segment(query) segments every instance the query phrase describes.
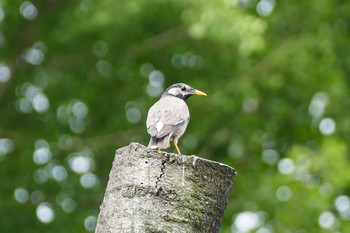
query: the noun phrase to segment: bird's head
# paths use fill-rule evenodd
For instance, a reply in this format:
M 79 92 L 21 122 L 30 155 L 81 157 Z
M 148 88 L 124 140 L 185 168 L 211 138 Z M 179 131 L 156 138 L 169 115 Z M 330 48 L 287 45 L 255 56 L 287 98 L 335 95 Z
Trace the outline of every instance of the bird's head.
M 206 96 L 206 93 L 203 92 L 195 89 L 188 85 L 183 83 L 177 83 L 170 86 L 166 89 L 162 95 L 162 97 L 167 96 L 174 96 L 184 100 L 184 101 L 188 99 L 189 97 L 193 95 L 202 96 Z

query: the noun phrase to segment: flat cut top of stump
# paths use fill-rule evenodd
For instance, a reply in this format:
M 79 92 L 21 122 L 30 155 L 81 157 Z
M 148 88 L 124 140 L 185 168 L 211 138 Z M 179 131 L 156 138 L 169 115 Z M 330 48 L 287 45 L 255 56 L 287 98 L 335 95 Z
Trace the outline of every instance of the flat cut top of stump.
M 131 143 L 130 145 L 117 150 L 110 175 L 104 199 L 102 204 L 97 226 L 96 232 L 151 232 L 212 233 L 219 232 L 221 222 L 227 203 L 227 198 L 232 186 L 233 179 L 236 174 L 235 170 L 227 165 L 202 158 L 193 155 L 189 156 L 152 150 L 138 143 Z

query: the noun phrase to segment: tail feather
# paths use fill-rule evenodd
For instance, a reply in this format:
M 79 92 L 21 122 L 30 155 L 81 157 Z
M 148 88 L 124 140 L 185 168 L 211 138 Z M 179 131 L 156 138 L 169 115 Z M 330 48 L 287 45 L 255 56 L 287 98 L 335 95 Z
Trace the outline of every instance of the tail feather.
M 151 137 L 150 141 L 148 145 L 148 148 L 155 149 L 159 148 L 160 149 L 164 149 L 170 147 L 170 135 L 166 135 L 168 136 L 165 136 L 161 138 Z

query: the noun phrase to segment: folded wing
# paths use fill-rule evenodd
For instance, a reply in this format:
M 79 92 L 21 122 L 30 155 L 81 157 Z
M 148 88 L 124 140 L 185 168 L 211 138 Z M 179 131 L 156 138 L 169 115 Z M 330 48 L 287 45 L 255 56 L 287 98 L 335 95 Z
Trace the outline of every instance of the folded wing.
M 152 137 L 161 138 L 171 134 L 175 132 L 185 124 L 189 121 L 189 113 L 188 108 L 185 102 L 179 98 L 169 97 L 162 98 L 151 107 L 149 111 L 146 123 L 148 132 Z

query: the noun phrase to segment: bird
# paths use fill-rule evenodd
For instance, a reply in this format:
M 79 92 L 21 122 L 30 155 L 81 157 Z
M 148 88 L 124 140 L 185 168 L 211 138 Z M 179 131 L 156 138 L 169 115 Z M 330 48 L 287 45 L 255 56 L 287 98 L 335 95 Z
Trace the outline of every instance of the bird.
M 158 101 L 149 108 L 146 123 L 148 133 L 151 137 L 148 146 L 151 149 L 156 149 L 159 151 L 170 147 L 170 141 L 172 141 L 177 153 L 181 155 L 181 152 L 178 147 L 178 140 L 184 133 L 190 120 L 190 115 L 188 107 L 185 101 L 192 95 L 203 96 L 207 96 L 207 94 L 183 83 L 175 83 L 168 87 L 163 93 Z

